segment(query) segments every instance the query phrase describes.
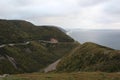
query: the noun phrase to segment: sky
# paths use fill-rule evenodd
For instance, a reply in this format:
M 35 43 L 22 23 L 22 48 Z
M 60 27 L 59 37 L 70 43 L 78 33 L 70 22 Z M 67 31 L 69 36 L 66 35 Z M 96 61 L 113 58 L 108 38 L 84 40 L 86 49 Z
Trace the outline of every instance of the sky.
M 15 19 L 26 20 L 32 22 L 33 24 L 40 25 L 52 25 L 61 27 L 65 29 L 69 28 L 76 29 L 74 28 L 87 29 L 120 29 L 120 0 L 0 0 L 0 19 Z

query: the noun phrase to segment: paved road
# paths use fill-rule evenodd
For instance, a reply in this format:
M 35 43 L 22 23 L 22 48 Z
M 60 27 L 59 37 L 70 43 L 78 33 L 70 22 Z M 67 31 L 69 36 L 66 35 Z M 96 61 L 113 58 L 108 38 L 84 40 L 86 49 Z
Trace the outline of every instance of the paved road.
M 5 46 L 9 46 L 22 45 L 27 45 L 31 42 L 29 41 L 22 43 L 14 43 L 4 44 L 0 45 L 0 48 L 7 47 Z
M 15 46 L 15 45 L 28 45 L 31 41 L 28 41 L 23 43 L 9 43 L 9 44 L 2 44 L 0 45 L 0 48 L 6 47 L 6 46 Z M 51 43 L 51 44 L 54 44 L 54 42 L 51 42 L 52 41 L 38 40 L 39 42 L 43 42 L 43 43 Z M 67 44 L 70 44 L 74 42 L 58 42 L 58 43 L 66 44 L 67 43 Z M 33 40 L 33 41 L 36 41 L 36 40 Z M 74 43 L 75 43 L 75 42 Z

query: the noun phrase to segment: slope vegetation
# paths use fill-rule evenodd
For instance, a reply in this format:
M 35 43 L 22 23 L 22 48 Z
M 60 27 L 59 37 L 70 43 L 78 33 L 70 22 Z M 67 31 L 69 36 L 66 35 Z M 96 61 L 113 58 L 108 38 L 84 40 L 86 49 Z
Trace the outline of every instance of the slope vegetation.
M 59 28 L 52 26 L 36 26 L 29 22 L 20 20 L 0 20 L 0 74 L 5 74 L 20 73 L 33 72 L 42 70 L 45 67 L 50 64 L 59 59 L 70 52 L 71 49 L 75 47 L 78 43 L 74 43 L 74 40 L 70 37 L 66 35 L 63 31 L 59 30 Z M 59 41 L 57 42 L 59 43 L 50 43 L 50 39 L 53 38 Z M 65 48 L 66 47 L 68 48 Z
M 58 28 L 53 26 L 36 26 L 29 22 L 20 20 L 0 20 L 0 44 L 7 43 L 13 43 L 22 42 L 30 40 L 50 40 L 50 38 L 55 38 L 59 41 L 64 42 L 73 42 L 73 39 L 68 36 Z
M 88 42 L 87 42 L 83 44 L 76 50 L 72 52 L 67 56 L 63 58 L 59 64 L 57 66 L 57 70 L 60 71 L 69 71 L 67 72 L 76 71 L 96 71 L 111 72 L 116 72 L 120 71 L 120 52 L 110 48 L 99 45 L 94 43 Z

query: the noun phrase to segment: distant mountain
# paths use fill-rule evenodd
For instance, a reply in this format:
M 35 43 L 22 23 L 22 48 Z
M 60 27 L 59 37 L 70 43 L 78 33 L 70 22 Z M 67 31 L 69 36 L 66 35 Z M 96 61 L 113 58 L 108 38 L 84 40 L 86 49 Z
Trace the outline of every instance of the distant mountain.
M 77 47 L 76 50 L 74 50 L 69 54 L 63 58 L 57 66 L 57 71 L 65 71 L 69 72 L 76 71 L 96 71 L 111 72 L 119 72 L 120 70 L 120 51 L 117 51 L 113 49 L 99 45 L 94 43 L 88 42 L 87 42 L 83 44 L 82 45 Z
M 40 71 L 45 67 L 50 64 L 59 59 L 70 52 L 78 43 L 75 43 L 73 39 L 60 30 L 59 28 L 50 26 L 36 26 L 29 22 L 20 20 L 0 20 L 0 74 L 7 74 L 20 73 L 24 73 Z M 52 37 L 52 41 L 51 39 Z

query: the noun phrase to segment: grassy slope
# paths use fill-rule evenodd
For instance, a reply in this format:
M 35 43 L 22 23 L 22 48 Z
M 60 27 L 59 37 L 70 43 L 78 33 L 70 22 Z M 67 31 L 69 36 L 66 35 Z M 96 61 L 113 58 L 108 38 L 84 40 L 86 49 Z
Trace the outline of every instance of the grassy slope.
M 22 74 L 18 75 L 10 76 L 6 78 L 0 79 L 3 80 L 120 80 L 120 74 L 118 73 L 108 73 L 94 72 L 81 72 L 77 73 L 49 73 L 45 74 L 39 73 L 26 74 Z
M 64 56 L 64 55 L 69 53 L 71 49 L 72 49 L 79 43 L 70 43 L 68 47 L 68 45 L 65 44 L 67 43 L 50 44 L 50 46 L 45 46 L 42 44 L 38 42 L 37 42 L 34 41 L 29 44 L 30 45 L 14 46 L 12 47 L 8 46 L 4 48 L 0 48 L 0 53 L 1 51 L 0 55 L 4 56 L 7 55 L 11 57 L 16 61 L 16 64 L 18 68 L 17 71 L 13 66 L 8 60 L 7 58 L 2 60 L 0 60 L 0 74 L 7 73 L 18 73 L 29 72 L 33 72 L 38 71 L 50 64 L 57 60 L 58 59 Z M 63 48 L 66 46 L 67 46 L 67 48 Z
M 18 45 L 10 47 L 11 46 L 7 46 L 3 48 L 0 48 L 0 74 L 9 73 L 17 73 L 32 72 L 41 70 L 44 67 L 55 61 L 63 56 L 68 53 L 69 53 L 69 51 L 77 45 L 73 42 L 74 40 L 68 36 L 63 32 L 56 27 L 52 26 L 36 26 L 29 22 L 24 21 L 20 20 L 0 20 L 0 44 L 18 43 L 26 41 L 30 41 L 32 42 L 28 45 Z M 50 40 L 50 38 L 55 38 L 60 42 L 65 42 L 65 43 L 61 44 L 62 43 L 54 44 L 47 44 L 38 42 L 38 40 Z M 18 68 L 19 69 L 15 69 L 15 67 L 10 63 L 9 59 L 7 59 L 6 55 L 7 55 L 15 60 L 15 62 L 14 62 Z M 66 44 L 66 43 L 67 42 L 71 42 L 70 44 Z M 63 48 L 66 47 L 68 48 Z M 5 59 L 2 58 L 4 57 Z
M 67 56 L 63 58 L 61 62 L 58 64 L 57 69 L 59 71 L 71 71 L 69 72 L 74 71 L 96 71 L 111 72 L 116 72 L 120 71 L 120 54 L 119 52 L 114 50 L 110 48 L 105 47 L 100 45 L 88 42 L 86 43 L 85 43 L 79 47 L 76 51 L 71 53 Z
M 41 40 L 39 39 L 46 40 L 50 40 L 50 38 L 55 38 L 59 40 L 57 41 L 67 42 L 65 41 L 72 42 L 73 42 L 73 39 L 68 36 L 58 28 L 53 26 L 36 26 L 29 22 L 24 21 L 20 20 L 0 20 L 0 44 L 7 43 L 23 42 L 25 41 L 32 40 Z

